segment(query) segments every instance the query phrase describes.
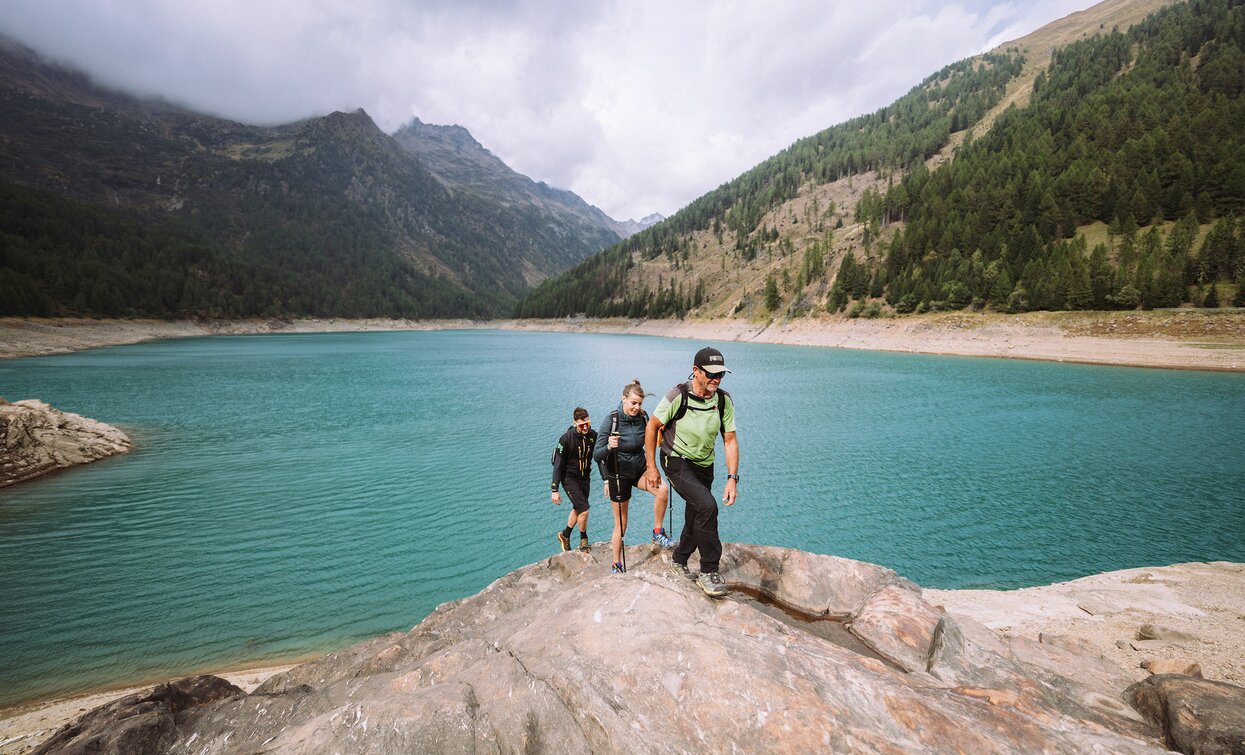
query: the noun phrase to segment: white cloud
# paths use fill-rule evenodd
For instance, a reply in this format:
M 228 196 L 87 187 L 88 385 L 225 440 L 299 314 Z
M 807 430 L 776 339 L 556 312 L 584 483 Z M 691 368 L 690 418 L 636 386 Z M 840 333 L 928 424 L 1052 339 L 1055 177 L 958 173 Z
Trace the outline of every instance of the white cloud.
M 428 123 L 459 123 L 517 171 L 577 193 L 619 219 L 673 211 L 804 136 L 889 103 L 936 69 L 1089 5 L 1089 0 L 1057 0 L 1039 5 L 985 0 L 850 3 L 839 0 L 790 0 L 778 4 L 744 0 L 637 0 L 626 2 L 393 0 L 344 3 L 325 0 L 185 0 L 7 0 L 0 28 L 44 53 L 86 69 L 107 83 L 246 122 L 270 124 L 362 106 L 390 133 L 415 116 Z

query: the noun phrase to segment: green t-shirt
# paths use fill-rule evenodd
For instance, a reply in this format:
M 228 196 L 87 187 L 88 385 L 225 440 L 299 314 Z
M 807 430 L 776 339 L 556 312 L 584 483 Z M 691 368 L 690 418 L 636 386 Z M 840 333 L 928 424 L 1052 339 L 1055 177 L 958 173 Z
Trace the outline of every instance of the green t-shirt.
M 736 431 L 734 406 L 732 399 L 717 390 L 710 399 L 703 399 L 695 394 L 689 384 L 687 412 L 676 422 L 673 443 L 664 437 L 662 443 L 662 449 L 702 466 L 711 466 L 714 462 L 714 449 L 720 427 L 723 433 Z M 664 424 L 668 424 L 670 419 L 677 411 L 682 400 L 682 392 L 676 387 L 665 395 L 654 411 L 653 416 Z M 726 400 L 719 424 L 718 400 Z

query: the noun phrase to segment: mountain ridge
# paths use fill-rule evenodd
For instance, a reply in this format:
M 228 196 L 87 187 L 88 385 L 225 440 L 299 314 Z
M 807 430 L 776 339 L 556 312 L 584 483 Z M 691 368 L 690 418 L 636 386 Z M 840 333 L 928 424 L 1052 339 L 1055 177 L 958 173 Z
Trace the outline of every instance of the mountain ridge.
M 0 46 L 0 230 L 11 243 L 0 259 L 0 314 L 21 315 L 454 317 L 502 315 L 529 287 L 619 239 L 616 223 L 569 192 L 497 193 L 455 190 L 360 109 L 274 126 L 246 125 L 101 87 L 85 73 L 51 63 L 17 41 L 4 40 Z
M 626 221 L 617 221 L 569 190 L 558 189 L 534 180 L 512 169 L 476 140 L 466 127 L 458 125 L 433 125 L 416 118 L 393 133 L 393 139 L 409 153 L 416 156 L 451 190 L 467 191 L 505 202 L 528 201 L 573 223 L 607 227 L 622 239 L 634 232 Z

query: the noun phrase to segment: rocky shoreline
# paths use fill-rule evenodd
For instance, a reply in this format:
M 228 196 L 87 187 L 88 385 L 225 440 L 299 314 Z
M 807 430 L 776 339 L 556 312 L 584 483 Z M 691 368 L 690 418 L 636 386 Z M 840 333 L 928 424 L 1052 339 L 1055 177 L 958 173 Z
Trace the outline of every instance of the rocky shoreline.
M 702 340 L 752 342 L 914 353 L 1055 361 L 1124 366 L 1245 372 L 1245 310 L 1222 309 L 1139 312 L 1078 312 L 1007 315 L 984 313 L 943 313 L 897 318 L 859 319 L 825 316 L 763 322 L 740 319 L 696 320 L 644 320 L 568 318 L 553 320 L 354 320 L 336 319 L 205 321 L 41 319 L 0 318 L 0 359 L 56 354 L 104 346 L 134 343 L 153 339 L 228 334 L 289 333 L 487 328 L 523 331 L 619 333 Z
M 197 749 L 233 746 L 246 736 L 272 736 L 271 751 L 293 750 L 368 736 L 446 746 L 485 723 L 514 735 L 509 745 L 534 744 L 533 731 L 548 734 L 569 725 L 564 742 L 580 742 L 586 730 L 603 746 L 658 722 L 671 746 L 727 736 L 765 751 L 770 723 L 784 728 L 787 746 L 872 751 L 901 743 L 918 745 L 927 725 L 950 739 L 924 743 L 933 750 L 988 744 L 993 751 L 1074 751 L 1101 745 L 1112 751 L 1162 752 L 1162 734 L 1126 704 L 1125 690 L 1144 698 L 1151 688 L 1128 685 L 1143 678 L 1155 685 L 1197 684 L 1236 694 L 1245 679 L 1245 564 L 1217 562 L 1122 570 L 1052 585 L 1010 591 L 922 590 L 882 567 L 783 549 L 728 544 L 723 569 L 734 589 L 779 598 L 796 614 L 769 611 L 748 596 L 713 602 L 668 574 L 662 554 L 649 545 L 629 548 L 632 571 L 624 578 L 604 576 L 605 543 L 588 554 L 564 553 L 507 575 L 476 596 L 443 605 L 409 633 L 381 637 L 291 669 L 260 669 L 227 675 L 241 690 L 225 686 L 204 692 L 204 713 L 191 713 Z M 0 754 L 27 753 L 62 724 L 135 690 L 120 691 L 0 712 Z M 790 615 L 816 615 L 843 616 L 879 655 L 859 656 L 831 634 L 811 639 Z M 736 655 L 761 668 L 741 685 L 711 668 Z M 641 699 L 669 697 L 680 702 L 677 719 L 653 720 Z M 577 700 L 594 724 L 560 722 L 555 714 L 566 699 Z M 512 722 L 510 696 L 539 698 L 531 716 Z M 758 697 L 741 718 L 737 696 L 753 694 L 757 685 L 792 699 Z M 796 713 L 810 704 L 835 723 L 830 731 Z M 1140 662 L 1170 657 L 1185 662 L 1181 669 L 1148 664 L 1163 675 L 1152 676 Z M 864 709 L 869 699 L 903 701 L 902 712 Z M 801 664 L 824 664 L 830 687 Z M 1168 639 L 1140 640 L 1135 637 L 1147 625 Z M 469 706 L 458 711 L 459 692 L 474 689 Z M 698 663 L 699 646 L 723 643 Z M 726 735 L 711 729 L 714 723 L 734 726 Z M 699 693 L 692 677 L 713 688 Z M 674 642 L 690 631 L 695 643 Z M 238 697 L 257 688 L 261 698 Z M 275 729 L 268 711 L 281 713 Z M 483 674 L 462 679 L 471 667 Z

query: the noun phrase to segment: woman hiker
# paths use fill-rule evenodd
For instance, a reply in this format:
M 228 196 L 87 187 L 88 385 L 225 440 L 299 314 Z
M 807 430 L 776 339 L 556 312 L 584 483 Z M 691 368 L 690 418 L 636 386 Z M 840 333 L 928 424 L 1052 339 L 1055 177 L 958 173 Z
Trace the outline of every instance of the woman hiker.
M 622 544 L 627 525 L 629 503 L 633 487 L 654 494 L 654 522 L 652 541 L 662 547 L 671 548 L 674 544 L 661 525 L 666 512 L 669 490 L 664 480 L 659 478 L 655 486 L 645 479 L 646 466 L 644 452 L 645 429 L 649 418 L 642 405 L 646 395 L 637 378 L 624 387 L 620 404 L 606 419 L 602 432 L 598 437 L 593 455 L 606 482 L 606 494 L 611 502 L 614 518 L 614 527 L 612 539 L 613 561 L 612 573 L 621 573 L 625 571 L 622 555 Z
M 573 528 L 577 523 L 580 531 L 579 550 L 588 552 L 590 545 L 586 532 L 589 509 L 590 475 L 591 459 L 598 432 L 591 429 L 591 423 L 587 410 L 577 406 L 573 412 L 573 423 L 560 438 L 552 457 L 553 472 L 551 500 L 556 505 L 561 505 L 561 498 L 558 488 L 561 483 L 571 501 L 572 507 L 565 529 L 555 533 L 562 551 L 570 551 L 570 537 Z

